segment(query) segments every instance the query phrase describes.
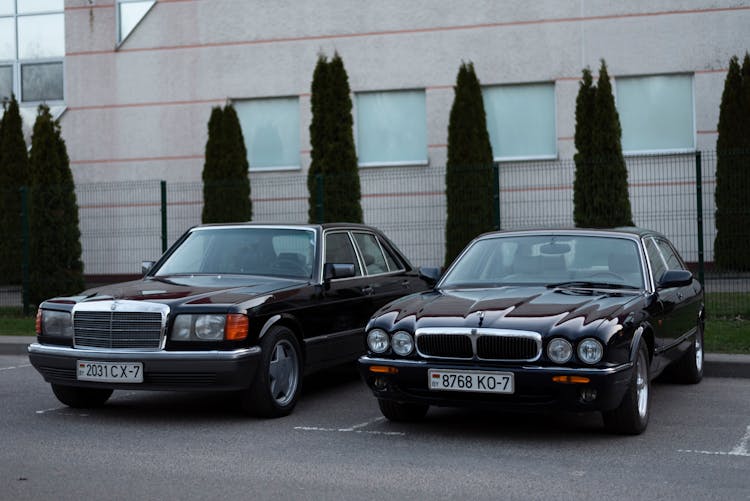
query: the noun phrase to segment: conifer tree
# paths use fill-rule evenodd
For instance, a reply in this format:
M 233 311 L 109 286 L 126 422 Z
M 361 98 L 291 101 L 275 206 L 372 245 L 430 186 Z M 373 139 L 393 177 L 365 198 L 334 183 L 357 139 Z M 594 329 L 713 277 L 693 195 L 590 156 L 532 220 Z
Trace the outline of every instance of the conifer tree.
M 29 160 L 29 192 L 30 260 L 31 264 L 29 297 L 32 304 L 38 305 L 42 301 L 51 297 L 74 294 L 83 290 L 83 264 L 81 260 L 81 249 L 78 210 L 74 184 L 66 149 L 59 123 L 53 119 L 46 105 L 41 105 L 33 128 L 32 143 Z
M 719 268 L 745 271 L 750 269 L 750 255 L 746 250 L 747 243 L 750 239 L 750 212 L 747 207 L 748 194 L 750 189 L 750 101 L 750 57 L 746 54 L 741 68 L 737 56 L 731 58 L 721 100 L 718 126 L 715 201 L 716 207 L 715 218 L 717 233 L 714 245 L 714 260 Z
M 633 225 L 628 189 L 628 174 L 621 147 L 621 128 L 610 81 L 605 61 L 602 59 L 595 93 L 594 112 L 591 128 L 591 141 L 590 204 L 584 211 L 586 215 L 580 222 L 586 226 L 607 228 Z
M 239 119 L 233 106 L 229 104 L 224 107 L 213 107 L 208 124 L 208 137 L 205 149 L 205 161 L 202 175 L 204 202 L 202 217 L 202 223 L 215 223 L 248 221 L 252 219 L 252 203 L 250 199 L 250 184 L 248 174 L 249 167 L 246 149 Z
M 353 135 L 352 103 L 347 75 L 342 58 L 336 53 L 329 63 L 324 55 L 319 56 L 313 75 L 311 87 L 311 103 L 312 119 L 310 127 L 311 155 L 311 164 L 308 172 L 309 206 L 309 222 L 331 222 L 338 221 L 359 223 L 363 222 L 361 203 L 361 190 L 355 145 Z
M 577 152 L 574 156 L 575 167 L 574 192 L 574 221 L 576 226 L 581 227 L 591 226 L 591 206 L 593 170 L 592 133 L 596 94 L 596 88 L 593 84 L 593 78 L 590 70 L 587 66 L 582 73 L 582 79 L 576 101 L 575 120 L 575 144 Z
M 0 284 L 20 284 L 22 277 L 22 210 L 21 188 L 28 183 L 28 155 L 22 129 L 22 119 L 20 115 L 18 103 L 15 96 L 11 96 L 0 123 L 0 236 Z
M 494 194 L 497 187 L 493 187 L 493 157 L 480 85 L 472 63 L 461 63 L 454 89 L 455 95 L 450 114 L 448 130 L 448 143 L 446 175 L 446 198 L 447 206 L 445 267 L 449 265 L 467 244 L 478 235 L 494 228 Z

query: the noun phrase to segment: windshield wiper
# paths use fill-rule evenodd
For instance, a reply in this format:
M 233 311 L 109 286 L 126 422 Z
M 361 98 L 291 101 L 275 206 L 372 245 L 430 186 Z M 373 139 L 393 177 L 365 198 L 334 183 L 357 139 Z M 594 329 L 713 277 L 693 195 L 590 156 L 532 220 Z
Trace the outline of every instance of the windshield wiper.
M 626 284 L 606 282 L 580 281 L 564 281 L 566 282 L 553 283 L 545 285 L 548 288 L 586 288 L 609 289 L 624 289 L 637 290 L 638 287 Z

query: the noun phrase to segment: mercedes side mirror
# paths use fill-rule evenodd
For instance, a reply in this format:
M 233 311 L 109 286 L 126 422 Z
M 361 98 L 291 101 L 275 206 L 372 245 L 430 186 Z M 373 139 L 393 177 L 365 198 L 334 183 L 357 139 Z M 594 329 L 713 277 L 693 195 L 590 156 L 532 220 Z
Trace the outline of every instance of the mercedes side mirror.
M 324 281 L 328 281 L 334 279 L 349 278 L 355 276 L 355 268 L 354 264 L 345 263 L 325 263 L 324 268 Z

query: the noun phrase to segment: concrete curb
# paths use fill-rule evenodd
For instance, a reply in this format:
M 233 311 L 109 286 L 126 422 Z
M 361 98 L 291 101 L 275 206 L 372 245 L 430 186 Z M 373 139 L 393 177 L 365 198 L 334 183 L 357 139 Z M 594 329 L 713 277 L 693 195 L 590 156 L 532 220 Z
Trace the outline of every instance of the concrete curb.
M 750 378 L 750 355 L 724 354 L 706 353 L 704 363 L 704 373 L 706 377 L 739 378 Z M 23 355 L 27 354 L 27 346 L 36 340 L 36 336 L 0 336 L 0 355 Z

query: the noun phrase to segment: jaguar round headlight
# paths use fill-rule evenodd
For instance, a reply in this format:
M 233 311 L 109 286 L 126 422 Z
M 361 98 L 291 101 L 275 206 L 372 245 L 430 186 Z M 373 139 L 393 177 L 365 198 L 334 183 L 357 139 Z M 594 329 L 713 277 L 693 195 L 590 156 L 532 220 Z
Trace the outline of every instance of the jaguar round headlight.
M 403 356 L 409 355 L 414 349 L 414 344 L 412 336 L 408 333 L 404 331 L 400 331 L 395 333 L 392 337 L 391 342 L 393 350 L 396 354 Z
M 588 338 L 580 342 L 577 349 L 577 353 L 580 360 L 587 364 L 594 364 L 600 361 L 603 357 L 603 349 L 602 344 L 597 340 L 592 338 Z
M 566 363 L 571 359 L 573 352 L 572 345 L 567 340 L 560 338 L 554 338 L 548 343 L 547 352 L 548 357 L 554 362 L 560 364 Z
M 383 353 L 388 350 L 389 346 L 389 339 L 387 333 L 380 329 L 372 329 L 367 335 L 367 341 L 368 347 L 372 352 L 377 353 Z

